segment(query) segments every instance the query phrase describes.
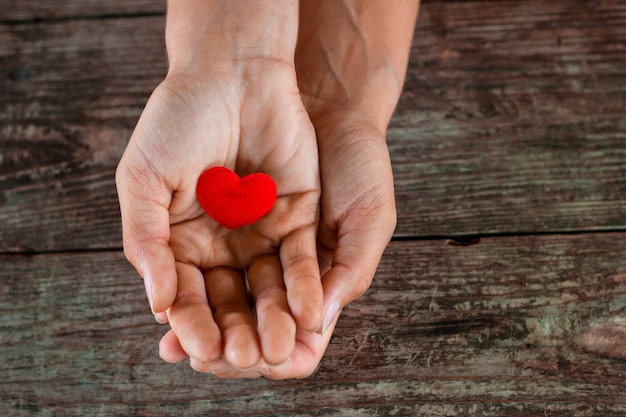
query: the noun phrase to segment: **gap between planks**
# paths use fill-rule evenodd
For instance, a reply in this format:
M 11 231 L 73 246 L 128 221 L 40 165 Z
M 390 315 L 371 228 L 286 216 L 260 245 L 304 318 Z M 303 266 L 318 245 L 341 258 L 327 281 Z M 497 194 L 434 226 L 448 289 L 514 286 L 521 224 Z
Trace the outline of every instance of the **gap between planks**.
M 518 232 L 501 232 L 478 234 L 425 235 L 421 236 L 403 235 L 394 235 L 391 239 L 390 243 L 395 242 L 415 242 L 438 241 L 445 242 L 451 245 L 462 246 L 468 246 L 480 243 L 481 239 L 512 238 L 562 236 L 597 235 L 606 234 L 626 234 L 626 228 L 608 228 L 606 229 L 580 230 L 554 231 Z M 26 256 L 76 254 L 97 253 L 123 252 L 123 246 L 113 246 L 115 247 L 91 248 L 81 248 L 50 250 L 0 251 L 0 256 Z

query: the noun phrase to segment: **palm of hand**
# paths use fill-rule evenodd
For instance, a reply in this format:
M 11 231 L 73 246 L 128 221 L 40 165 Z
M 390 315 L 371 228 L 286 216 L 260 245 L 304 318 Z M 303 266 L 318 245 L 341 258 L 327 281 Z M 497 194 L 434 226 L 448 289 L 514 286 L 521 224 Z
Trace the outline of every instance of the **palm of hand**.
M 218 367 L 222 356 L 236 368 L 254 367 L 260 360 L 271 365 L 285 361 L 294 349 L 296 325 L 313 331 L 321 321 L 322 293 L 315 250 L 320 189 L 317 147 L 313 128 L 303 107 L 293 78 L 291 84 L 284 71 L 273 71 L 266 83 L 255 81 L 254 86 L 244 89 L 230 88 L 217 80 L 211 82 L 182 78 L 166 80 L 154 93 L 141 118 L 121 165 L 134 168 L 133 176 L 156 205 L 167 208 L 169 223 L 160 237 L 169 242 L 176 264 L 177 286 L 175 299 L 167 314 L 174 333 L 166 335 L 162 343 L 162 354 L 179 350 L 190 356 L 196 368 Z M 227 166 L 241 175 L 253 172 L 264 172 L 272 176 L 277 184 L 279 194 L 273 211 L 253 225 L 233 231 L 223 228 L 207 216 L 198 204 L 195 194 L 196 181 L 201 172 L 211 166 Z M 255 301 L 255 309 L 250 311 L 245 278 Z

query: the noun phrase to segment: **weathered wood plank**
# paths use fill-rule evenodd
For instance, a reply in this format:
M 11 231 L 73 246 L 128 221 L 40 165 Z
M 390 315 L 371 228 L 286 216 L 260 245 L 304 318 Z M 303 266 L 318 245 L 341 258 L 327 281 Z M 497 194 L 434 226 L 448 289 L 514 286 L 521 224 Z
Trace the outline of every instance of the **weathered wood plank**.
M 32 416 L 39 415 L 266 415 L 336 416 L 347 415 L 520 416 L 623 416 L 626 412 L 626 353 L 606 343 L 611 338 L 626 346 L 626 265 L 622 262 L 626 247 L 625 234 L 584 234 L 580 235 L 483 239 L 479 244 L 465 247 L 448 245 L 442 240 L 392 243 L 384 257 L 373 285 L 366 295 L 346 308 L 318 374 L 306 381 L 219 381 L 210 376 L 194 373 L 186 364 L 168 365 L 158 359 L 156 342 L 165 329 L 151 320 L 140 281 L 119 252 L 0 257 L 0 313 L 0 375 L 0 411 L 4 415 Z M 609 337 L 589 339 L 601 328 Z
M 0 0 L 0 23 L 21 21 L 51 19 L 72 18 L 85 18 L 102 16 L 138 14 L 145 14 L 164 13 L 166 0 L 109 0 L 105 1 L 95 0 L 66 0 L 62 2 L 55 2 L 36 0 Z
M 622 229 L 626 227 L 626 34 L 626 5 L 620 1 L 547 1 L 525 1 L 434 2 L 422 8 L 413 45 L 406 85 L 389 132 L 399 207 L 399 234 L 438 235 L 559 230 Z
M 110 247 L 119 247 L 121 232 L 118 206 L 114 180 L 114 170 L 134 126 L 150 93 L 164 75 L 166 68 L 163 35 L 163 17 L 126 19 L 109 19 L 96 24 L 92 21 L 61 22 L 33 25 L 0 26 L 0 134 L 0 250 L 29 251 L 33 250 Z
M 618 1 L 526 1 L 426 2 L 420 13 L 406 86 L 388 134 L 396 178 L 400 236 L 428 236 L 580 230 L 623 230 L 626 225 L 626 78 L 626 4 Z M 0 25 L 0 251 L 33 251 L 120 247 L 120 226 L 113 179 L 114 166 L 150 92 L 166 72 L 162 16 L 98 20 L 76 20 Z

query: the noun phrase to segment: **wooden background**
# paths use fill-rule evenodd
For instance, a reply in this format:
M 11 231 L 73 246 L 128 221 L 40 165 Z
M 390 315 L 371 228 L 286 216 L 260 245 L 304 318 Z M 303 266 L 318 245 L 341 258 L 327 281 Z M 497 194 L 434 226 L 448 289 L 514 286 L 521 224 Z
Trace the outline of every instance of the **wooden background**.
M 165 73 L 163 2 L 143 0 L 67 0 L 59 2 L 0 0 L 0 414 L 8 416 L 174 415 L 293 416 L 626 416 L 626 1 L 611 0 L 424 1 L 419 15 L 405 89 L 388 133 L 396 184 L 399 224 L 369 293 L 346 308 L 319 371 L 306 381 L 223 381 L 192 371 L 187 364 L 168 365 L 158 358 L 157 341 L 167 328 L 156 324 L 150 315 L 140 279 L 123 257 L 118 203 L 113 179 L 115 167 L 149 94 Z

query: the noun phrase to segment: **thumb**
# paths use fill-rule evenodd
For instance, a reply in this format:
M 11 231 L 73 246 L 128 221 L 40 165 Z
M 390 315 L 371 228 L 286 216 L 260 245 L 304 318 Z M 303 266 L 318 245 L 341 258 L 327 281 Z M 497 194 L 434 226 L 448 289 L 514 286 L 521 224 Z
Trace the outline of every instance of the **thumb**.
M 396 222 L 395 205 L 391 199 L 391 204 L 387 208 L 372 211 L 368 211 L 366 215 L 347 215 L 343 222 L 339 225 L 337 243 L 332 259 L 332 264 L 330 268 L 322 277 L 322 283 L 324 294 L 324 316 L 322 326 L 322 335 L 331 327 L 338 317 L 341 310 L 344 306 L 363 295 L 370 286 L 380 260 L 392 236 Z M 357 208 L 353 212 L 360 212 Z
M 163 312 L 173 303 L 177 290 L 177 279 L 174 255 L 169 245 L 170 231 L 169 212 L 168 208 L 173 194 L 164 183 L 147 173 L 151 170 L 131 169 L 127 155 L 120 162 L 116 172 L 116 184 L 121 211 L 124 253 L 126 257 L 144 280 L 146 291 L 153 313 Z M 133 168 L 140 165 L 134 163 Z

